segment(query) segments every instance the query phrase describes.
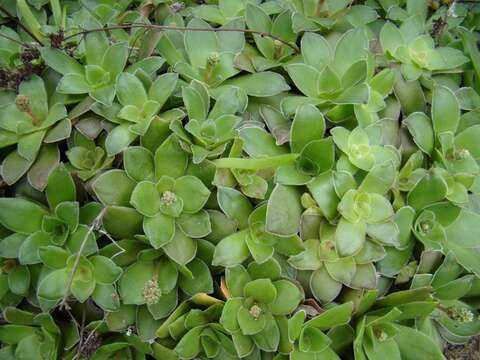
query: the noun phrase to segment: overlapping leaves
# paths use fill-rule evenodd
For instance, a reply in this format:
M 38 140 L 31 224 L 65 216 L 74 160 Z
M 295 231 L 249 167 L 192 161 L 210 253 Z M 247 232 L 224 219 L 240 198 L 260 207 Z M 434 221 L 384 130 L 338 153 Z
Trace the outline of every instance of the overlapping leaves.
M 0 95 L 0 304 L 6 324 L 0 326 L 0 359 L 245 359 L 306 360 L 352 358 L 358 359 L 441 359 L 444 343 L 462 344 L 480 333 L 479 311 L 479 169 L 480 54 L 477 48 L 480 7 L 473 3 L 408 0 L 375 1 L 221 0 L 202 4 L 159 1 L 18 1 L 1 4 Z

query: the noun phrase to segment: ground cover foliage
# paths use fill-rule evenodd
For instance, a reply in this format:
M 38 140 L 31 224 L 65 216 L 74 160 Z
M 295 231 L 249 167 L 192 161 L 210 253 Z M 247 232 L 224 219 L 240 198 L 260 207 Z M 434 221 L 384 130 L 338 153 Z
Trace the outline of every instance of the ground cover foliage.
M 479 171 L 480 149 L 480 6 L 474 1 L 428 0 L 222 0 L 177 2 L 166 0 L 6 0 L 0 2 L 0 309 L 0 358 L 5 360 L 116 359 L 381 360 L 443 359 L 445 344 L 464 344 L 480 332 L 480 182 Z

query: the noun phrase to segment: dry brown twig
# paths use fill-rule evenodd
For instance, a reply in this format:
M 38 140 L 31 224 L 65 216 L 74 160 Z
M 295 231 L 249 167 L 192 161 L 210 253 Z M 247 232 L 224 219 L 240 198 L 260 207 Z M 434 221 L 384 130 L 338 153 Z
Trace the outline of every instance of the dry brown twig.
M 104 207 L 92 222 L 87 231 L 87 232 L 82 240 L 80 247 L 76 255 L 75 261 L 74 263 L 68 279 L 66 288 L 62 299 L 58 305 L 61 308 L 69 309 L 68 298 L 73 280 L 80 261 L 81 255 L 82 254 L 88 239 L 93 232 L 95 230 L 99 228 L 103 217 L 106 211 L 106 207 Z
M 181 27 L 170 25 L 161 25 L 138 23 L 127 23 L 129 24 L 116 25 L 100 28 L 88 29 L 82 30 L 74 34 L 65 37 L 64 41 L 66 41 L 77 36 L 84 35 L 94 32 L 106 31 L 123 29 L 142 28 L 160 31 L 171 30 L 181 31 L 220 32 L 239 32 L 256 35 L 263 37 L 267 37 L 277 41 L 293 49 L 297 53 L 301 52 L 297 45 L 282 39 L 270 33 L 250 29 L 230 28 L 195 28 Z
M 4 6 L 0 5 L 0 12 L 4 13 L 7 17 L 17 24 L 20 27 L 34 40 L 39 44 L 43 46 L 43 45 L 42 41 L 35 36 L 26 26 L 21 23 L 19 19 L 8 11 Z

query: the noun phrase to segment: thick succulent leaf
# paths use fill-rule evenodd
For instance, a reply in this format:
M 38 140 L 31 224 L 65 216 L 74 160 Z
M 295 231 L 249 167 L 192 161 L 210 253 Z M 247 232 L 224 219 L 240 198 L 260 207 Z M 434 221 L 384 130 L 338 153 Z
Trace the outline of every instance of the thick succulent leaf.
M 67 286 L 68 276 L 69 275 L 66 269 L 58 269 L 51 272 L 40 281 L 38 287 L 37 293 L 39 297 L 44 299 L 51 300 L 57 300 L 63 297 L 65 290 Z
M 190 296 L 192 296 L 198 293 L 209 293 L 213 292 L 213 281 L 208 266 L 202 261 L 198 259 L 194 259 L 189 264 L 188 262 L 187 267 L 193 275 L 193 279 L 183 275 L 180 275 L 179 280 L 179 285 L 183 292 Z
M 180 197 L 183 201 L 183 211 L 187 213 L 194 214 L 201 210 L 207 201 L 210 195 L 210 192 L 207 187 L 203 184 L 201 180 L 193 176 L 187 175 L 181 177 L 176 180 L 173 190 L 176 195 Z
M 197 241 L 183 234 L 183 232 L 178 229 L 175 229 L 175 232 L 171 241 L 161 248 L 169 258 L 175 262 L 180 265 L 185 265 L 189 263 L 195 257 L 197 250 Z
M 252 315 L 250 311 L 243 306 L 241 306 L 238 310 L 237 314 L 237 318 L 240 329 L 243 335 L 254 335 L 260 332 L 265 328 L 266 324 L 267 318 L 265 314 L 261 314 L 257 317 Z
M 224 213 L 230 218 L 236 221 L 237 224 L 240 229 L 245 229 L 248 225 L 248 217 L 252 211 L 253 207 L 249 201 L 242 193 L 237 190 L 231 188 L 225 187 L 219 187 L 217 193 L 217 197 L 219 206 Z
M 106 205 L 119 206 L 129 206 L 131 195 L 135 187 L 135 182 L 128 177 L 125 171 L 115 169 L 117 170 L 110 170 L 102 174 L 94 180 L 92 187 L 96 195 L 101 202 Z
M 356 265 L 355 261 L 353 257 L 344 257 L 339 259 L 336 261 L 328 261 L 324 263 L 327 270 L 329 274 L 333 279 L 342 283 L 348 286 L 351 282 L 356 272 Z
M 420 356 L 432 359 L 445 359 L 437 344 L 425 334 L 414 329 L 402 326 L 397 326 L 398 332 L 394 339 L 394 340 L 399 348 L 402 358 L 409 360 L 410 359 L 416 359 Z
M 76 189 L 75 184 L 71 176 L 64 166 L 60 165 L 49 175 L 46 191 L 47 196 L 49 204 L 51 208 L 56 208 L 56 206 L 62 202 L 67 201 L 76 201 Z
M 122 152 L 137 138 L 137 135 L 129 130 L 130 125 L 126 124 L 121 124 L 110 131 L 106 139 L 105 144 L 106 149 L 109 156 L 112 156 Z
M 319 140 L 323 137 L 325 129 L 325 123 L 323 115 L 315 106 L 306 104 L 297 109 L 294 120 L 292 124 L 290 144 L 293 152 L 301 152 L 304 147 L 311 141 L 315 140 Z
M 322 303 L 328 303 L 333 301 L 339 294 L 342 288 L 342 284 L 331 278 L 326 269 L 324 267 L 313 272 L 310 279 L 310 289 L 313 295 L 316 299 Z
M 0 223 L 7 228 L 18 233 L 29 234 L 33 233 L 41 229 L 43 217 L 48 214 L 46 209 L 36 203 L 20 198 L 0 198 Z
M 261 303 L 268 304 L 272 303 L 277 297 L 277 289 L 274 285 L 270 279 L 256 279 L 245 284 L 244 291 L 244 297 L 248 298 L 252 298 L 257 301 Z
M 119 239 L 133 238 L 137 234 L 141 233 L 142 227 L 143 216 L 134 209 L 129 207 L 117 206 L 107 206 L 102 221 L 103 225 L 108 233 L 114 238 Z
M 226 268 L 225 273 L 225 281 L 229 294 L 233 297 L 243 297 L 244 293 L 244 288 L 246 284 L 252 280 L 250 275 L 245 268 L 241 265 L 236 265 L 238 266 Z
M 143 262 L 139 261 L 128 267 L 124 272 L 119 282 L 119 294 L 121 299 L 124 304 L 135 304 L 139 305 L 145 303 L 144 290 L 148 282 L 155 278 L 155 266 L 153 262 L 149 261 Z
M 341 218 L 335 233 L 335 238 L 336 248 L 340 256 L 349 256 L 354 255 L 359 252 L 362 248 L 365 242 L 366 238 L 366 224 L 361 220 L 355 222 L 351 222 L 343 218 Z
M 414 187 L 408 194 L 407 200 L 409 205 L 418 210 L 424 207 L 433 203 L 438 202 L 444 199 L 447 193 L 448 189 L 447 185 L 444 179 L 439 175 L 434 172 L 432 173 L 427 173 Z
M 137 211 L 145 216 L 149 217 L 153 217 L 160 211 L 161 203 L 160 195 L 157 190 L 156 184 L 152 182 L 148 181 L 140 181 L 135 187 L 131 195 L 130 203 Z
M 311 352 L 315 353 L 324 351 L 331 343 L 331 339 L 321 331 L 314 327 L 304 327 L 300 335 L 299 340 L 299 351 L 308 353 Z
M 123 158 L 125 170 L 128 176 L 137 182 L 144 180 L 150 181 L 154 180 L 155 176 L 155 170 L 154 165 L 153 156 L 150 151 L 142 147 L 129 147 L 124 153 L 124 158 Z
M 12 185 L 22 178 L 27 172 L 34 162 L 27 160 L 18 154 L 17 150 L 10 152 L 4 159 L 0 171 L 3 179 L 8 185 Z
M 291 236 L 297 233 L 299 229 L 301 214 L 302 210 L 300 202 L 300 195 L 297 189 L 293 187 L 278 184 L 272 192 L 267 205 L 266 226 L 266 231 L 279 236 Z M 284 204 L 290 204 L 287 208 Z
M 441 86 L 434 89 L 432 97 L 432 117 L 433 127 L 436 135 L 449 131 L 455 133 L 458 126 L 460 115 L 460 110 L 457 98 L 453 92 L 446 87 Z
M 136 106 L 138 108 L 142 108 L 147 100 L 147 94 L 144 87 L 142 83 L 135 75 L 128 73 L 122 73 L 119 77 L 117 83 L 117 96 L 120 102 L 123 106 L 130 105 Z
M 183 175 L 187 165 L 187 156 L 181 148 L 175 137 L 171 135 L 159 146 L 154 155 L 155 171 L 156 178 L 159 178 L 164 175 L 176 178 Z
M 239 76 L 224 83 L 226 84 L 238 87 L 244 90 L 249 96 L 266 97 L 277 95 L 284 91 L 288 91 L 290 88 L 282 76 L 273 72 L 267 71 L 263 72 Z
M 322 35 L 316 33 L 310 32 L 306 32 L 302 38 L 301 43 L 301 47 L 302 53 L 305 63 L 314 67 L 319 71 L 323 70 L 323 68 L 331 62 L 333 56 L 333 52 L 329 43 Z
M 253 339 L 257 347 L 261 350 L 269 352 L 275 351 L 278 347 L 280 340 L 280 331 L 277 323 L 274 317 L 270 314 L 266 314 L 266 324 L 264 329 L 260 332 L 254 335 Z
M 303 293 L 298 286 L 291 282 L 287 280 L 278 280 L 273 283 L 276 289 L 277 293 L 276 300 L 272 303 L 269 304 L 269 308 L 273 315 L 287 315 L 291 313 L 296 309 L 303 298 Z
M 51 173 L 59 164 L 60 158 L 60 154 L 59 150 L 57 146 L 52 144 L 42 146 L 35 162 L 30 169 L 27 175 L 28 182 L 36 189 L 40 191 L 43 191 L 47 185 L 48 178 Z
M 225 238 L 220 241 L 215 248 L 215 252 L 213 257 L 212 264 L 217 266 L 220 265 L 226 267 L 232 267 L 240 264 L 247 259 L 250 255 L 250 253 L 246 243 L 246 238 L 248 235 L 248 230 L 244 230 L 232 234 Z

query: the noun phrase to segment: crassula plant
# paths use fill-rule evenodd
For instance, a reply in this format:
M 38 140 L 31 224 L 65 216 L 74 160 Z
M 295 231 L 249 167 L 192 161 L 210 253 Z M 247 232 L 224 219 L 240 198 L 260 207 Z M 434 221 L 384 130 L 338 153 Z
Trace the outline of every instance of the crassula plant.
M 303 292 L 299 286 L 290 280 L 281 278 L 281 269 L 279 264 L 274 260 L 262 264 L 250 263 L 247 269 L 240 265 L 227 269 L 225 275 L 225 284 L 224 291 L 228 299 L 224 306 L 220 320 L 220 324 L 230 333 L 236 346 L 238 356 L 243 357 L 252 352 L 254 345 L 261 350 L 269 352 L 276 351 L 280 344 L 281 332 L 280 327 L 285 324 L 286 320 L 285 316 L 291 314 L 303 299 Z
M 68 138 L 71 133 L 71 123 L 67 116 L 67 111 L 63 102 L 52 94 L 50 100 L 44 80 L 34 74 L 30 79 L 26 79 L 20 83 L 17 94 L 10 91 L 5 91 L 0 123 L 2 139 L 0 146 L 7 148 L 13 144 L 17 147 L 5 156 L 2 163 L 2 177 L 7 184 L 12 185 L 18 181 L 23 175 L 27 174 L 29 181 L 34 188 L 41 190 L 45 189 L 48 172 L 58 165 L 60 154 L 55 143 Z
M 201 1 L 19 0 L 0 3 L 0 311 L 0 359 L 131 360 L 381 360 L 445 359 L 443 351 L 448 344 L 463 345 L 480 334 L 480 143 L 480 5 L 473 1 L 421 0 L 223 0 Z

